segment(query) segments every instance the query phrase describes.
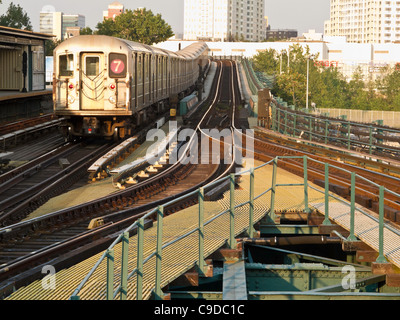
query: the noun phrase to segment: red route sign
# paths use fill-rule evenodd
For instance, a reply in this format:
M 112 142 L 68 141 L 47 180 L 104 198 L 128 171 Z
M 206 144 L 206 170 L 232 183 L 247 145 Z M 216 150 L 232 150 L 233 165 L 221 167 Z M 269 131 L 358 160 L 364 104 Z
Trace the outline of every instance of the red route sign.
M 125 65 L 123 61 L 120 59 L 113 59 L 111 63 L 111 70 L 114 74 L 118 74 L 122 73 L 125 69 Z

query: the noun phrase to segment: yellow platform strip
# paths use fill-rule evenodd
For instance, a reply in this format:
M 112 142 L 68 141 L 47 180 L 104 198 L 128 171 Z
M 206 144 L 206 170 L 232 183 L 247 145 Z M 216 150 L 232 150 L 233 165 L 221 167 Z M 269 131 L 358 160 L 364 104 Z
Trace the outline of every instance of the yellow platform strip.
M 362 213 L 359 209 L 378 219 L 378 215 L 371 211 L 360 206 L 356 205 L 354 224 L 354 232 L 355 236 L 378 252 L 379 250 L 379 222 Z M 400 236 L 394 232 L 384 227 L 384 242 L 383 251 L 386 258 L 395 265 L 400 268 Z M 350 230 L 350 207 L 340 202 L 329 202 L 329 218 L 339 225 L 348 230 Z M 323 203 L 314 202 L 309 204 L 317 209 L 322 213 L 325 214 L 325 204 Z
M 103 253 L 100 253 L 67 269 L 56 272 L 56 289 L 46 289 L 42 288 L 42 281 L 36 281 L 29 285 L 18 290 L 6 299 L 12 300 L 33 299 L 44 300 L 68 300 L 73 292 L 98 260 Z M 198 235 L 194 234 L 164 249 L 162 255 L 162 276 L 161 287 L 165 286 L 195 265 L 198 257 Z M 198 223 L 198 206 L 196 205 L 164 218 L 163 225 L 163 240 L 164 244 L 197 227 Z M 229 239 L 229 227 L 228 212 L 204 227 L 205 236 L 204 249 L 206 257 L 220 248 Z M 304 210 L 304 187 L 282 187 L 277 189 L 275 210 Z M 80 299 L 87 300 L 94 300 L 105 299 L 106 279 L 106 262 L 104 261 L 88 281 L 79 294 Z M 144 266 L 143 289 L 143 298 L 148 300 L 154 287 L 155 279 L 155 258 L 151 258 Z M 228 190 L 220 201 L 205 201 L 204 206 L 204 217 L 206 221 L 229 207 L 229 192 Z M 255 196 L 269 188 L 272 174 L 272 167 L 268 166 L 257 170 L 255 177 Z M 239 234 L 248 228 L 249 220 L 249 204 L 235 209 L 235 235 Z M 270 208 L 270 192 L 255 201 L 254 212 L 254 222 L 259 221 Z M 144 234 L 144 257 L 149 256 L 156 249 L 156 224 L 151 228 L 146 230 Z M 235 205 L 249 200 L 249 174 L 242 176 L 239 190 L 235 190 Z M 121 244 L 114 246 L 115 258 L 114 288 L 118 287 L 120 279 L 121 251 Z M 129 250 L 129 273 L 136 267 L 137 237 L 133 235 L 130 239 Z M 303 179 L 279 168 L 277 183 L 302 183 Z M 309 189 L 309 203 L 323 203 L 324 195 L 311 189 Z M 128 283 L 128 299 L 136 299 L 136 276 L 133 276 Z M 256 165 L 260 164 L 257 160 Z

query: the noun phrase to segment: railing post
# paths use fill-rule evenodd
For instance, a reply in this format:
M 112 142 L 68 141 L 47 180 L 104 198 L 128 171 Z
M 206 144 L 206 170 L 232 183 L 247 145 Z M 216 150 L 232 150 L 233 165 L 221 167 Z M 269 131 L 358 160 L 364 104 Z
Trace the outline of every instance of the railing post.
M 325 217 L 323 223 L 323 225 L 329 225 L 331 224 L 329 218 L 329 164 L 327 163 L 325 163 Z
M 285 125 L 284 132 L 285 136 L 287 133 L 287 118 L 288 112 L 286 109 L 284 112 Z
M 120 299 L 122 300 L 126 300 L 127 296 L 127 287 L 128 267 L 129 246 L 129 232 L 125 232 L 123 233 L 122 242 L 122 251 L 121 272 L 121 280 Z
M 349 123 L 348 130 L 348 134 L 347 132 L 348 136 L 348 150 L 352 149 L 351 148 L 351 126 Z
M 144 218 L 140 218 L 138 223 L 137 252 L 137 295 L 137 300 L 142 300 L 143 284 L 143 255 L 144 233 Z
M 276 106 L 273 104 L 271 104 L 271 130 L 274 131 L 275 131 L 275 122 L 276 118 L 275 120 L 276 110 L 275 112 Z
M 373 138 L 372 131 L 373 129 L 371 125 L 369 128 L 369 154 L 372 154 L 372 145 L 373 147 L 372 142 Z
M 325 120 L 325 144 L 329 143 L 328 142 L 328 137 L 327 139 L 328 135 L 328 130 L 329 124 L 327 120 Z
M 275 220 L 275 205 L 276 187 L 277 168 L 277 162 L 278 160 L 276 156 L 273 160 L 273 167 L 272 178 L 271 193 L 270 212 L 270 216 L 271 222 L 274 222 Z
M 234 215 L 234 205 L 235 181 L 235 176 L 232 172 L 232 174 L 230 174 L 230 220 L 229 218 L 230 224 L 229 247 L 234 250 L 236 247 L 235 235 L 234 230 L 235 226 Z
M 294 117 L 293 122 L 293 137 L 297 136 L 296 135 L 296 124 L 297 116 L 294 112 L 293 117 Z
M 199 189 L 198 199 L 199 207 L 199 217 L 198 221 L 199 237 L 199 255 L 198 260 L 199 258 L 198 267 L 201 274 L 202 272 L 203 274 L 205 265 L 204 260 L 204 188 L 202 187 L 200 188 Z
M 281 129 L 281 111 L 280 109 L 276 111 L 278 111 L 278 121 L 277 132 L 280 133 Z
M 157 300 L 161 300 L 162 298 L 161 283 L 161 273 L 162 251 L 162 245 L 163 223 L 163 206 L 159 206 L 157 212 L 157 236 L 156 257 L 156 268 L 155 289 L 155 299 Z
M 357 239 L 354 234 L 355 214 L 355 174 L 353 171 L 351 174 L 351 202 L 350 221 L 350 234 L 347 239 L 347 240 L 352 241 L 356 241 Z
M 308 213 L 309 213 L 308 197 L 308 177 L 307 160 L 307 156 L 303 156 L 303 164 L 304 182 L 304 194 L 305 212 Z
M 309 116 L 309 141 L 312 141 L 312 118 L 313 117 Z
M 254 228 L 253 229 L 254 217 L 254 168 L 251 168 L 250 171 L 250 190 L 249 209 L 249 228 L 248 233 L 250 238 L 253 238 Z
M 114 282 L 114 250 L 109 248 L 106 252 L 107 264 L 107 274 L 106 293 L 106 299 L 109 300 L 113 300 Z
M 380 186 L 379 191 L 379 255 L 376 260 L 376 263 L 387 263 L 387 261 L 385 257 L 384 256 L 384 245 L 383 247 L 384 241 L 384 194 L 385 188 L 382 186 Z

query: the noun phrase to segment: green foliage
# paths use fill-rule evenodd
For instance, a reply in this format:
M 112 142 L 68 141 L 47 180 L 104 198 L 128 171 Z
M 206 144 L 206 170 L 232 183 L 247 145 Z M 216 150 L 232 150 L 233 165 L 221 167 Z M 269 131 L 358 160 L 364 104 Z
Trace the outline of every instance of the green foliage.
M 0 16 L 0 25 L 3 26 L 19 29 L 23 29 L 32 31 L 32 25 L 29 17 L 27 14 L 19 4 L 15 5 L 12 1 L 6 13 L 6 14 Z
M 164 41 L 173 36 L 171 26 L 166 23 L 162 18 L 160 14 L 154 15 L 151 10 L 149 10 L 145 9 L 138 9 L 133 11 L 128 9 L 123 13 L 115 18 L 115 20 L 110 19 L 106 19 L 102 22 L 98 23 L 96 27 L 97 29 L 96 34 L 108 35 L 117 37 L 150 45 Z
M 53 52 L 56 47 L 63 41 L 61 40 L 46 40 L 45 43 L 45 55 L 48 56 L 53 56 Z
M 382 70 L 380 78 L 374 80 L 370 77 L 366 80 L 361 68 L 356 69 L 350 81 L 346 80 L 336 67 L 318 67 L 313 62 L 319 57 L 310 55 L 308 45 L 304 50 L 300 45 L 296 44 L 289 48 L 289 58 L 287 51 L 278 52 L 272 49 L 259 53 L 253 60 L 254 71 L 276 76 L 276 81 L 272 93 L 299 108 L 305 108 L 306 101 L 307 56 L 309 59 L 309 103 L 314 102 L 318 108 L 333 108 L 375 110 L 400 110 L 400 70 L 388 67 Z
M 80 31 L 80 35 L 91 35 L 93 34 L 93 30 L 89 27 L 84 27 L 86 28 L 82 28 Z

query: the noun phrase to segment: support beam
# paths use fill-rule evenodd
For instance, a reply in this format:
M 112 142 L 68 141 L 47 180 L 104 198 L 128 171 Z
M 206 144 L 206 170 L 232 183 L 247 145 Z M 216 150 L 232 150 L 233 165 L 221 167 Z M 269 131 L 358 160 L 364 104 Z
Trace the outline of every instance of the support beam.
M 232 263 L 225 263 L 223 273 L 223 300 L 247 300 L 247 292 L 246 279 L 245 264 L 243 260 L 238 262 Z

